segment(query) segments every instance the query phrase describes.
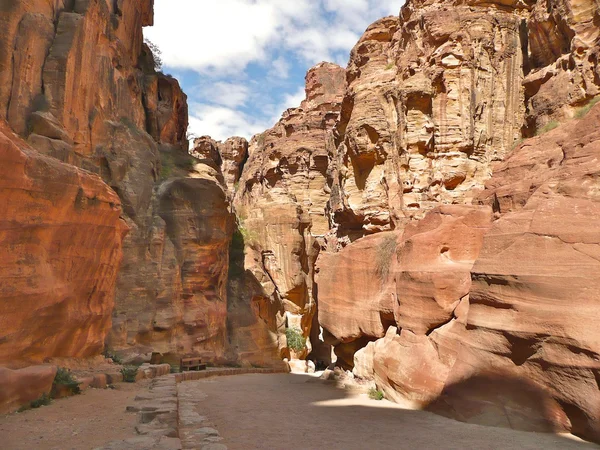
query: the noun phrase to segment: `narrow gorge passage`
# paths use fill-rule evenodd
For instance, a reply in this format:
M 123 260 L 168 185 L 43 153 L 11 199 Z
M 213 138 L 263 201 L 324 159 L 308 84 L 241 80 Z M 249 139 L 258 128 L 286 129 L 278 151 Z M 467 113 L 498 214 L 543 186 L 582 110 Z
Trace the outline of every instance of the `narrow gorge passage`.
M 336 388 L 334 384 L 308 375 L 277 374 L 273 375 L 244 375 L 209 379 L 181 384 L 187 395 L 203 398 L 197 409 L 219 432 L 229 450 L 273 449 L 328 449 L 361 450 L 370 448 L 385 449 L 481 449 L 524 450 L 555 449 L 559 450 L 597 448 L 594 444 L 579 442 L 574 437 L 517 431 L 462 423 L 423 411 L 407 410 L 392 402 L 372 400 L 365 394 L 354 394 L 349 391 Z

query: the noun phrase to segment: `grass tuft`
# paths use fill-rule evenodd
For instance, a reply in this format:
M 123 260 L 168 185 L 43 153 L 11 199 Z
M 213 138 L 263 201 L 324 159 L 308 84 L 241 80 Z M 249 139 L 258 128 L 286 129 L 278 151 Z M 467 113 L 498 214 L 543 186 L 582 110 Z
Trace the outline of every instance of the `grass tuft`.
M 122 359 L 112 351 L 107 349 L 107 350 L 104 351 L 103 356 L 112 360 L 115 364 L 122 365 L 123 363 Z
M 74 395 L 82 393 L 79 386 L 81 383 L 77 381 L 69 370 L 65 368 L 58 368 L 56 375 L 53 381 L 51 396 L 53 396 L 58 392 L 59 386 L 64 386 Z
M 384 394 L 382 391 L 378 390 L 375 388 L 371 388 L 369 391 L 369 398 L 379 401 L 384 399 Z
M 593 107 L 600 102 L 600 96 L 599 96 L 592 98 L 587 104 L 577 109 L 575 114 L 575 118 L 580 119 L 586 116 Z
M 376 262 L 376 272 L 379 278 L 383 281 L 385 281 L 389 275 L 390 266 L 394 255 L 396 252 L 396 248 L 397 244 L 395 235 L 390 235 L 385 237 L 379 245 L 377 249 Z
M 129 383 L 135 383 L 138 370 L 138 366 L 126 366 L 121 369 L 121 372 L 123 376 L 123 381 Z
M 286 336 L 287 343 L 287 347 L 293 350 L 298 353 L 302 351 L 306 348 L 306 342 L 305 338 L 302 333 L 301 330 L 293 328 L 286 328 L 285 332 Z
M 42 406 L 46 406 L 51 404 L 52 400 L 50 396 L 46 393 L 44 393 L 37 399 L 30 402 L 29 404 L 21 406 L 18 411 L 19 413 L 32 409 L 40 408 Z
M 536 136 L 539 136 L 544 134 L 557 128 L 560 124 L 558 121 L 550 121 L 536 132 Z

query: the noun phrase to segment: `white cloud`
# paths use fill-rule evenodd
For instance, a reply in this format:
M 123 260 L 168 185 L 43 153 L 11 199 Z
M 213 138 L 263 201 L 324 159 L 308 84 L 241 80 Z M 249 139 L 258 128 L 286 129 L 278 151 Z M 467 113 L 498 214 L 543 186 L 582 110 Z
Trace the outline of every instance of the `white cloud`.
M 331 58 L 335 52 L 343 49 L 349 51 L 367 25 L 365 17 L 378 18 L 391 13 L 398 14 L 402 0 L 202 0 L 155 0 L 155 26 L 146 30 L 146 35 L 161 48 L 165 65 L 174 68 L 195 70 L 201 73 L 233 75 L 254 62 L 267 62 L 270 48 L 276 46 L 296 52 L 307 61 L 317 62 Z
M 273 126 L 267 121 L 249 117 L 241 111 L 232 108 L 203 104 L 191 104 L 191 112 L 189 120 L 189 133 L 195 136 L 209 135 L 216 140 L 225 140 L 229 137 L 236 136 L 240 136 L 248 138 Z
M 302 87 L 295 93 L 291 94 L 287 94 L 284 98 L 282 106 L 282 110 L 290 108 L 296 108 L 300 106 L 301 102 L 305 100 L 306 94 L 304 87 Z
M 247 138 L 274 125 L 285 109 L 298 106 L 305 97 L 304 86 L 295 84 L 292 80 L 299 80 L 298 73 L 324 60 L 346 65 L 351 49 L 371 22 L 387 15 L 398 14 L 404 0 L 155 0 L 155 27 L 145 28 L 145 35 L 161 48 L 165 68 L 172 73 L 178 73 L 190 101 L 190 131 L 195 134 L 209 134 L 219 140 L 237 134 Z M 189 71 L 199 74 L 201 81 L 192 84 L 196 79 Z
M 290 76 L 291 64 L 282 57 L 279 57 L 271 62 L 271 68 L 269 72 L 269 76 L 270 75 L 277 78 L 286 79 Z
M 222 81 L 209 83 L 200 87 L 198 92 L 191 92 L 192 95 L 199 93 L 205 100 L 211 103 L 232 108 L 239 107 L 245 105 L 250 95 L 250 88 L 244 84 Z

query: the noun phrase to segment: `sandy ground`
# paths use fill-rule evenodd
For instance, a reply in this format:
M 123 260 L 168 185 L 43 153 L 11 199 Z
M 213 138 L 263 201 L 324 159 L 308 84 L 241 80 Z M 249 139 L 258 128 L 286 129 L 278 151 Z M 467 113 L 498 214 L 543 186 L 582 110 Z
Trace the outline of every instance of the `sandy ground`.
M 135 384 L 119 383 L 116 389 L 88 389 L 78 396 L 53 401 L 51 405 L 7 416 L 0 416 L 0 450 L 86 450 L 101 446 L 109 441 L 126 439 L 135 435 L 136 414 L 124 412 L 127 406 L 133 404 L 133 399 L 140 391 L 148 389 L 149 379 Z
M 391 402 L 370 400 L 366 395 L 351 395 L 319 380 L 304 375 L 244 375 L 196 381 L 194 389 L 209 396 L 202 403 L 202 411 L 217 428 L 230 450 L 269 449 L 345 449 L 408 449 L 412 450 L 437 449 L 503 449 L 533 450 L 599 448 L 594 445 L 575 441 L 572 437 L 523 432 L 461 423 L 422 411 L 403 410 Z

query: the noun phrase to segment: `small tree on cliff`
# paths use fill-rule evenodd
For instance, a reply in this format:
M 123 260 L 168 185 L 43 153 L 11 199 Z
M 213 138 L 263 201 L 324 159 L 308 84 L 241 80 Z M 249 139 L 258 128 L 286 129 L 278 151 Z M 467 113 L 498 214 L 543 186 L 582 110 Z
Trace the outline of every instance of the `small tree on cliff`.
M 154 65 L 155 70 L 159 71 L 161 70 L 163 65 L 162 56 L 162 52 L 158 46 L 148 39 L 146 37 L 143 42 L 147 45 L 151 52 L 153 57 Z

